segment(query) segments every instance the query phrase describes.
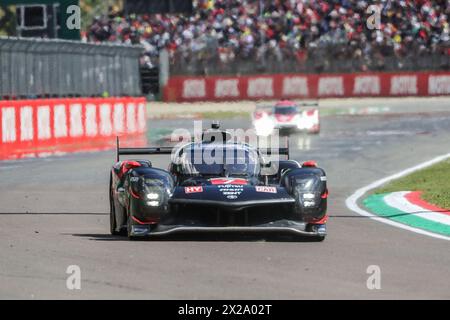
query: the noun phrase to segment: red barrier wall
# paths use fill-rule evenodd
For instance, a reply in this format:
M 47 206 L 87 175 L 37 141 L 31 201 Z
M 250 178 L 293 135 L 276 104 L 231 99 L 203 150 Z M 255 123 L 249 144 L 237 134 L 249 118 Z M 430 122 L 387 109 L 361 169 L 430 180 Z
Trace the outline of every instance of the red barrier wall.
M 224 77 L 219 76 L 195 77 L 174 76 L 170 78 L 163 92 L 165 101 L 187 102 L 192 101 L 218 101 L 241 100 L 280 99 L 286 98 L 299 99 L 311 99 L 335 97 L 384 97 L 407 96 L 425 96 L 446 95 L 450 94 L 450 72 L 404 72 L 402 73 L 380 73 L 346 74 L 283 74 L 248 76 Z
M 112 148 L 115 144 L 115 137 L 120 135 L 122 143 L 135 145 L 133 146 L 145 145 L 146 119 L 145 98 L 72 98 L 70 99 L 48 99 L 5 101 L 0 101 L 0 159 L 14 159 L 28 157 L 44 156 L 66 152 L 100 150 Z

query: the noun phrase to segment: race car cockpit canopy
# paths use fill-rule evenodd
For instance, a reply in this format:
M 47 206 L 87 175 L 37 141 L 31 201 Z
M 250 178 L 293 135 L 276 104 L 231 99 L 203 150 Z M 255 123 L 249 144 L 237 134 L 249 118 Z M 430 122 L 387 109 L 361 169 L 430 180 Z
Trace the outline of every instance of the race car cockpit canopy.
M 250 178 L 258 175 L 260 171 L 259 155 L 255 150 L 245 145 L 236 143 L 215 144 L 193 143 L 182 148 L 179 152 L 174 162 L 180 165 L 182 174 L 192 176 L 209 176 L 232 177 L 240 176 Z

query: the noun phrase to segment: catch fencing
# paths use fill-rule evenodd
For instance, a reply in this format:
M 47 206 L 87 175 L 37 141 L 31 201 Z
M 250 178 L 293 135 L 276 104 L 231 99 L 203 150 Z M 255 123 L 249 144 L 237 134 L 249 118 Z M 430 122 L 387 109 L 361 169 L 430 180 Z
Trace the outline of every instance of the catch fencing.
M 142 94 L 139 67 L 139 60 L 143 51 L 142 47 L 113 44 L 89 44 L 80 42 L 59 40 L 0 38 L 0 100 L 45 98 L 72 97 L 139 96 Z
M 432 49 L 424 52 L 414 47 L 402 54 L 396 54 L 391 46 L 383 47 L 376 47 L 368 52 L 347 44 L 336 44 L 313 47 L 307 49 L 271 48 L 262 50 L 266 47 L 254 48 L 251 52 L 239 51 L 235 52 L 230 48 L 224 48 L 220 50 L 216 47 L 209 48 L 205 46 L 202 50 L 193 51 L 184 47 L 170 52 L 170 76 L 219 76 L 300 73 L 314 74 L 331 73 L 399 72 L 442 71 L 450 71 L 450 42 L 437 45 Z

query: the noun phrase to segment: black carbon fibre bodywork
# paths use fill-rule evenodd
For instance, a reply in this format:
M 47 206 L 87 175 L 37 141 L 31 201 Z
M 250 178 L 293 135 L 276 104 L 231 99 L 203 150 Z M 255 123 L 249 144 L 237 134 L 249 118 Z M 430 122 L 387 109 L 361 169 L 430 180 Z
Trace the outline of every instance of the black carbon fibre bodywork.
M 176 163 L 170 162 L 168 170 L 153 168 L 149 160 L 125 160 L 117 162 L 112 168 L 110 184 L 111 234 L 126 234 L 131 238 L 152 236 L 183 232 L 234 232 L 271 232 L 295 235 L 311 236 L 322 241 L 326 234 L 327 185 L 325 171 L 310 164 L 303 167 L 295 161 L 289 160 L 279 161 L 275 174 L 267 175 L 257 170 L 256 174 L 249 176 L 213 174 L 185 174 Z M 233 148 L 252 148 L 247 145 L 234 144 Z M 261 154 L 253 148 L 257 152 L 260 163 L 264 162 Z M 194 147 L 203 148 L 203 144 L 199 144 Z

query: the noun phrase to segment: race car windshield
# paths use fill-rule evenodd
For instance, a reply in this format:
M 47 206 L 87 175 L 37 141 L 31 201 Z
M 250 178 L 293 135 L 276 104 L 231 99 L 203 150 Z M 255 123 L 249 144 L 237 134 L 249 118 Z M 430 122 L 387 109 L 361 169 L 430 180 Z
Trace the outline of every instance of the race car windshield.
M 291 107 L 276 107 L 275 109 L 275 113 L 278 114 L 284 115 L 293 114 L 297 113 L 298 111 L 297 107 L 293 106 Z
M 259 169 L 258 155 L 255 151 L 248 149 L 234 146 L 212 145 L 198 145 L 193 147 L 191 146 L 185 149 L 180 158 L 183 173 L 189 175 L 222 176 L 244 176 L 248 177 L 256 175 Z

